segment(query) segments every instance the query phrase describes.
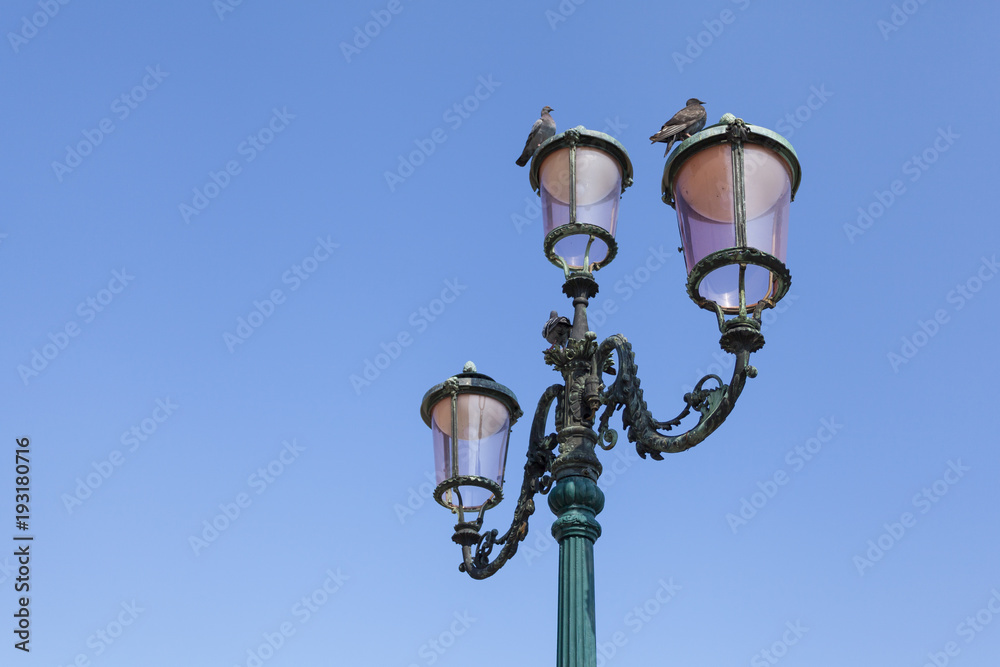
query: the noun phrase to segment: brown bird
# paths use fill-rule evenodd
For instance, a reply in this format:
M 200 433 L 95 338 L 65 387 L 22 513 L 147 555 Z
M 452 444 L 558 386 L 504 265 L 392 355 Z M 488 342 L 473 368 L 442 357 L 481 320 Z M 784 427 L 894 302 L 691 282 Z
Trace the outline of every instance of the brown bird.
M 556 133 L 556 125 L 549 113 L 554 110 L 548 106 L 542 107 L 540 118 L 536 120 L 531 129 L 521 156 L 516 160 L 516 164 L 523 167 L 530 160 L 538 146 Z
M 706 103 L 696 98 L 691 98 L 686 102 L 686 107 L 678 112 L 662 126 L 660 131 L 650 137 L 651 142 L 663 142 L 667 144 L 664 156 L 668 155 L 674 142 L 680 137 L 687 138 L 704 128 L 707 117 L 706 111 L 702 105 Z

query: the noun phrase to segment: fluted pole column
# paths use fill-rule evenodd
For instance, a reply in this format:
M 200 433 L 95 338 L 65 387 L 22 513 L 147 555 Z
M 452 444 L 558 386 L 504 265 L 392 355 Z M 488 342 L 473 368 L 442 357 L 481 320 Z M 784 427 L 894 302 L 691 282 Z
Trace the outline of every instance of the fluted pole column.
M 557 656 L 557 667 L 596 667 L 596 631 L 593 547 L 602 530 L 595 517 L 604 507 L 604 494 L 592 479 L 578 474 L 559 479 L 548 498 L 550 507 L 557 517 L 552 527 L 552 533 L 559 543 L 559 585 Z

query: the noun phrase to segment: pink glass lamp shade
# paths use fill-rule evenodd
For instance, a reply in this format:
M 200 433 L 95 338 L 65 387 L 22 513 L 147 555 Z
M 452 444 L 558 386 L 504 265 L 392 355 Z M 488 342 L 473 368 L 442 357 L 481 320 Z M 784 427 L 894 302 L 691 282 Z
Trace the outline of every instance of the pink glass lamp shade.
M 502 489 L 510 426 L 522 415 L 513 392 L 484 375 L 476 372 L 470 361 L 464 371 L 429 390 L 423 400 L 421 412 L 425 422 L 431 428 L 434 453 L 434 468 L 438 485 L 434 493 L 436 501 L 454 511 L 483 511 L 498 504 L 502 498 Z
M 706 129 L 684 142 L 668 161 L 664 173 L 664 201 L 675 206 L 687 271 L 699 276 L 698 297 L 716 304 L 728 315 L 740 312 L 740 270 L 744 270 L 745 309 L 753 309 L 757 302 L 780 299 L 788 285 L 779 284 L 786 257 L 789 208 L 800 180 L 798 160 L 790 144 L 778 135 L 763 128 L 744 124 L 727 114 L 721 123 Z
M 623 192 L 632 182 L 632 166 L 625 149 L 610 136 L 578 127 L 553 137 L 540 146 L 532 160 L 530 176 L 532 186 L 541 197 L 545 250 L 550 261 L 566 270 L 592 272 L 612 261 L 617 249 L 614 240 L 617 225 L 618 203 Z

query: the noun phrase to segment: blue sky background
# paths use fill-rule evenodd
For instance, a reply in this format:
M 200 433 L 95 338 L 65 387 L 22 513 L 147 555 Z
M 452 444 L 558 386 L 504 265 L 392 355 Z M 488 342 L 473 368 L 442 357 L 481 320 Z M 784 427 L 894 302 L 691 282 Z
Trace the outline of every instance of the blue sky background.
M 714 318 L 687 299 L 674 211 L 659 200 L 663 150 L 646 139 L 692 95 L 705 100 L 711 123 L 727 112 L 785 134 L 800 155 L 804 180 L 791 210 L 788 263 L 795 282 L 780 312 L 767 316 L 767 346 L 752 359 L 759 370 L 726 423 L 700 447 L 660 462 L 641 461 L 625 441 L 605 454 L 603 535 L 596 545 L 598 635 L 604 664 L 872 666 L 942 664 L 988 667 L 1000 653 L 997 472 L 997 177 L 990 115 L 998 106 L 995 3 L 788 2 L 614 3 L 243 2 L 99 3 L 11 0 L 0 17 L 3 137 L 0 266 L 2 433 L 0 554 L 13 553 L 15 437 L 31 439 L 31 653 L 13 649 L 14 560 L 0 555 L 0 663 L 40 665 L 468 665 L 553 664 L 555 647 L 557 553 L 543 501 L 520 553 L 489 581 L 477 582 L 460 573 L 450 514 L 429 500 L 432 440 L 418 413 L 422 394 L 470 360 L 516 392 L 527 414 L 556 375 L 543 362 L 540 329 L 551 309 L 569 312 L 560 271 L 546 261 L 527 170 L 513 165 L 539 109 L 548 103 L 561 131 L 579 125 L 613 134 L 630 152 L 636 181 L 621 199 L 617 259 L 601 272 L 589 322 L 600 338 L 623 332 L 634 345 L 646 398 L 659 420 L 680 412 L 683 392 L 705 373 L 730 374 Z M 508 464 L 508 497 L 516 493 L 530 418 L 514 426 Z M 487 513 L 487 526 L 507 530 L 514 501 Z M 745 524 L 734 522 L 745 501 L 761 505 Z M 234 343 L 240 317 L 260 324 Z

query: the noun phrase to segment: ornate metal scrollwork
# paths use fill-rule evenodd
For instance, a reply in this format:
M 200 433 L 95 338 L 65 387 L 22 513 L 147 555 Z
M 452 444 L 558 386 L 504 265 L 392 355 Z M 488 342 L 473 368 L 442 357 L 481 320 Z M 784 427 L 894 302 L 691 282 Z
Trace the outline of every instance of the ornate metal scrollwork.
M 552 402 L 560 398 L 564 390 L 563 384 L 555 384 L 546 389 L 539 401 L 532 424 L 522 486 L 511 526 L 502 536 L 498 536 L 499 532 L 496 528 L 479 535 L 483 519 L 482 512 L 474 522 L 460 522 L 456 525 L 453 540 L 462 545 L 463 561 L 459 566 L 460 571 L 467 572 L 473 579 L 484 579 L 495 573 L 516 553 L 519 543 L 526 537 L 528 530 L 528 520 L 535 510 L 534 497 L 536 493 L 547 494 L 553 484 L 549 473 L 556 445 L 556 434 L 545 435 L 546 422 Z M 496 544 L 503 546 L 492 563 L 489 559 Z M 557 402 L 557 412 L 562 408 Z
M 599 421 L 599 431 L 605 439 L 610 417 L 618 408 L 623 408 L 622 420 L 630 442 L 635 442 L 638 454 L 643 458 L 648 454 L 657 460 L 662 460 L 662 453 L 675 453 L 687 450 L 701 442 L 721 424 L 732 410 L 744 386 L 746 377 L 756 375 L 756 370 L 747 364 L 751 352 L 744 348 L 737 351 L 733 379 L 728 386 L 718 376 L 708 375 L 700 380 L 693 391 L 684 396 L 686 407 L 676 418 L 666 421 L 656 421 L 644 400 L 634 355 L 630 344 L 624 336 L 616 334 L 602 342 L 598 350 L 599 360 L 608 358 L 613 352 L 617 354 L 619 364 L 618 377 L 601 396 L 605 407 Z M 679 425 L 692 409 L 702 414 L 697 424 L 685 433 L 671 436 L 659 433 L 660 430 L 668 431 Z M 719 386 L 705 390 L 702 385 L 711 379 L 717 380 Z
M 605 451 L 611 450 L 617 443 L 618 437 L 617 431 L 609 427 L 605 420 L 599 426 L 597 444 Z M 606 441 L 607 445 L 604 444 Z
M 588 359 L 597 351 L 598 347 L 595 338 L 585 338 L 583 339 L 569 339 L 564 347 L 553 347 L 543 352 L 544 360 L 546 364 L 553 366 L 555 370 L 562 372 L 570 368 L 573 361 L 580 359 Z

